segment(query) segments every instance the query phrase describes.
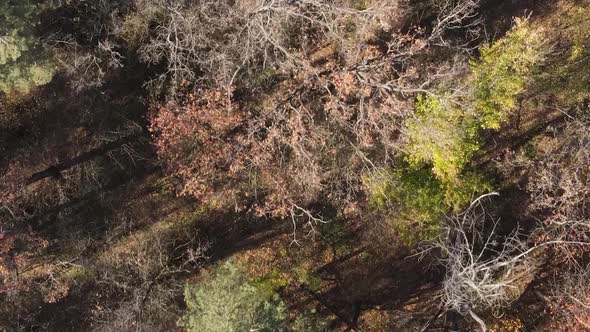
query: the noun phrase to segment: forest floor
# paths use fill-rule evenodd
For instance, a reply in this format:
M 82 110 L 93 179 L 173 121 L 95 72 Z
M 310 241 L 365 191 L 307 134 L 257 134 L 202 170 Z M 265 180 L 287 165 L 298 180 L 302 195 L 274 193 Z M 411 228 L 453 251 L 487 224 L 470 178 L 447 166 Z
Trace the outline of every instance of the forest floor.
M 0 170 L 13 169 L 15 179 L 22 181 L 37 173 L 64 166 L 61 178 L 53 178 L 49 171 L 47 178 L 37 179 L 28 186 L 30 192 L 48 192 L 35 211 L 28 211 L 27 227 L 43 233 L 51 244 L 47 259 L 62 255 L 73 264 L 93 262 L 115 265 L 129 259 L 138 259 L 138 266 L 147 246 L 161 240 L 171 247 L 192 240 L 191 236 L 209 240 L 208 258 L 201 268 L 206 269 L 228 258 L 242 263 L 253 278 L 280 285 L 280 294 L 288 305 L 301 311 L 317 311 L 331 318 L 330 328 L 337 331 L 442 331 L 454 327 L 466 331 L 474 328 L 450 315 L 443 317 L 436 295 L 445 272 L 419 254 L 420 248 L 408 248 L 385 222 L 353 214 L 323 223 L 301 224 L 242 215 L 237 207 L 222 199 L 201 205 L 188 198 L 176 196 L 169 180 L 158 161 L 147 130 L 146 109 L 141 90 L 129 91 L 129 86 L 140 86 L 132 80 L 110 88 L 107 93 L 92 93 L 74 98 L 58 78 L 36 96 L 21 104 L 20 111 L 28 115 L 27 120 L 12 128 L 2 128 Z M 525 153 L 533 140 L 537 149 L 543 149 L 544 137 L 568 118 L 563 111 L 529 104 L 525 96 L 513 120 L 500 134 L 489 134 L 486 138 L 486 153 L 478 162 L 492 172 L 494 163 L 502 161 L 507 152 Z M 111 296 L 113 305 L 119 295 L 101 291 L 100 286 L 74 281 L 77 297 L 66 296 L 43 307 L 35 319 L 48 323 L 47 328 L 57 326 L 74 331 L 87 323 L 87 317 L 100 316 L 102 297 Z M 560 16 L 569 10 L 558 1 L 525 0 L 490 0 L 481 7 L 490 33 L 501 34 L 509 28 L 513 16 L 529 15 L 536 24 L 547 26 L 559 24 Z M 540 320 L 543 299 L 536 295 L 552 276 L 551 252 L 547 254 L 541 277 L 522 287 L 524 294 L 502 318 L 488 317 L 497 331 L 531 330 Z M 513 216 L 527 204 L 522 186 L 526 181 L 525 171 L 504 179 L 508 186 L 502 188 L 501 215 L 508 228 L 535 222 L 529 219 L 515 220 Z M 19 273 L 36 276 L 57 268 L 46 263 Z M 146 278 L 145 297 L 159 276 L 149 271 Z M 201 276 L 199 272 L 181 272 L 182 278 L 195 281 Z M 64 253 L 62 248 L 76 248 L 77 252 Z M 177 306 L 182 307 L 182 299 L 175 298 Z M 146 70 L 140 66 L 129 70 Z M 77 160 L 84 152 L 88 157 Z M 82 184 L 74 188 L 70 183 Z

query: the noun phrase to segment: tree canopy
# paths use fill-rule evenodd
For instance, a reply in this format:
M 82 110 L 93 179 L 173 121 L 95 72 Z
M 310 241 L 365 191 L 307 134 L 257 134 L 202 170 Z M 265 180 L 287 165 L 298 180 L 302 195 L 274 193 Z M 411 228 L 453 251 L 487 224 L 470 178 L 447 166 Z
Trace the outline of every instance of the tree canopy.
M 55 67 L 48 53 L 44 50 L 43 43 L 33 34 L 38 20 L 39 7 L 31 0 L 16 1 L 10 0 L 0 3 L 0 77 L 0 91 L 5 93 L 18 92 L 25 93 L 34 87 L 45 84 L 52 79 Z

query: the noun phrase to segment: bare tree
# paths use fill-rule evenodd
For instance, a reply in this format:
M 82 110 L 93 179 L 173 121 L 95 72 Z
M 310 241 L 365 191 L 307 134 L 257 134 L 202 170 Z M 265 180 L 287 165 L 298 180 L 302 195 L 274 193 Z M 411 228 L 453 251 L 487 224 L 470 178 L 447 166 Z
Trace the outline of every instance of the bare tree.
M 576 246 L 587 246 L 588 242 L 563 238 L 551 238 L 543 240 L 542 237 L 536 237 L 535 245 L 529 245 L 529 238 L 519 233 L 518 229 L 504 236 L 497 231 L 498 221 L 488 210 L 485 203 L 490 197 L 500 195 L 493 192 L 479 197 L 462 213 L 451 218 L 445 232 L 431 248 L 440 251 L 440 261 L 446 269 L 441 298 L 443 307 L 471 317 L 478 323 L 483 331 L 487 331 L 486 325 L 476 312 L 490 311 L 494 314 L 500 314 L 502 309 L 519 298 L 525 288 L 532 280 L 541 262 L 535 252 L 540 249 L 552 246 L 558 249 Z
M 153 226 L 143 233 L 136 234 L 131 238 L 119 242 L 121 247 L 115 244 L 111 250 L 107 250 L 98 260 L 97 268 L 98 272 L 97 283 L 107 290 L 105 293 L 119 294 L 122 290 L 126 296 L 117 295 L 112 299 L 118 302 L 96 313 L 92 319 L 97 323 L 94 331 L 112 331 L 129 330 L 142 331 L 167 330 L 172 329 L 181 313 L 175 302 L 184 289 L 184 276 L 200 269 L 206 264 L 212 243 L 194 231 L 190 225 L 178 225 L 164 222 Z
M 262 0 L 222 1 L 208 0 L 186 4 L 182 1 L 176 1 L 167 8 L 167 20 L 157 27 L 155 37 L 140 49 L 141 58 L 148 63 L 159 63 L 164 61 L 169 69 L 160 79 L 170 78 L 172 92 L 185 81 L 193 82 L 202 76 L 196 73 L 203 73 L 204 78 L 217 82 L 219 86 L 230 87 L 241 72 L 247 73 L 250 68 L 269 68 L 281 70 L 297 65 L 303 59 L 298 55 L 307 47 L 326 41 L 343 42 L 347 27 L 353 22 L 358 31 L 367 29 L 376 25 L 384 19 L 384 14 L 393 7 L 386 2 L 375 1 L 370 8 L 356 9 L 348 6 L 346 1 L 301 0 L 297 1 L 285 0 Z M 280 62 L 279 69 L 273 66 Z
M 536 293 L 545 300 L 553 314 L 548 327 L 552 330 L 583 331 L 590 329 L 590 265 L 582 266 L 579 265 L 571 267 L 553 281 L 552 284 L 557 286 L 552 289 L 550 295 L 546 296 L 538 292 Z
M 498 220 L 493 218 L 488 212 L 484 203 L 488 199 L 499 194 L 494 192 L 479 197 L 461 214 L 451 218 L 450 222 L 445 234 L 434 246 L 442 253 L 441 263 L 446 267 L 446 275 L 441 296 L 444 308 L 472 317 L 480 326 L 483 331 L 487 331 L 486 325 L 476 312 L 486 310 L 498 311 L 519 297 L 518 286 L 520 282 L 530 277 L 536 268 L 534 258 L 529 254 L 533 251 L 527 248 L 525 241 L 521 240 L 517 231 L 510 234 L 503 238 L 498 235 L 497 230 Z
M 481 31 L 482 20 L 477 18 L 480 5 L 480 0 L 431 0 L 432 5 L 437 13 L 433 26 L 432 31 L 428 39 L 435 44 L 445 46 L 451 46 L 446 38 L 445 34 L 449 31 L 460 29 L 466 30 L 470 37 L 467 41 L 463 41 L 460 47 L 466 47 L 470 42 L 479 38 Z
M 83 1 L 73 1 L 67 5 L 73 13 L 71 18 L 61 18 L 76 27 L 74 32 L 69 32 L 65 29 L 49 30 L 44 37 L 45 41 L 51 46 L 55 59 L 70 80 L 69 84 L 77 91 L 102 86 L 110 74 L 123 67 L 125 60 L 122 50 L 122 41 L 117 34 L 116 27 L 118 16 L 125 2 L 105 0 L 97 0 L 90 3 Z M 65 4 L 61 1 L 49 0 L 56 9 Z
M 587 240 L 583 237 L 590 228 L 590 217 L 588 206 L 590 195 L 590 132 L 588 123 L 571 117 L 573 120 L 565 124 L 561 133 L 555 138 L 551 139 L 547 142 L 548 149 L 540 156 L 539 161 L 531 165 L 532 173 L 527 188 L 531 195 L 531 212 L 535 217 L 540 213 L 547 230 L 557 237 L 569 240 Z

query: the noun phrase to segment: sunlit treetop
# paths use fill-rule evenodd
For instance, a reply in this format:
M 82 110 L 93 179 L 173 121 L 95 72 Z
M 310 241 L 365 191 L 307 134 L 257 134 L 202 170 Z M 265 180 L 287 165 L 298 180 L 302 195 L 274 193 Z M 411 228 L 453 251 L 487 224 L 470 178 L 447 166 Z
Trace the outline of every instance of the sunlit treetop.
M 5 1 L 0 3 L 0 91 L 7 94 L 16 92 L 21 93 L 27 93 L 34 87 L 48 83 L 52 79 L 55 67 L 51 60 L 49 54 L 43 49 L 43 45 L 38 38 L 34 36 L 34 28 L 37 23 L 38 7 L 28 0 L 21 1 Z

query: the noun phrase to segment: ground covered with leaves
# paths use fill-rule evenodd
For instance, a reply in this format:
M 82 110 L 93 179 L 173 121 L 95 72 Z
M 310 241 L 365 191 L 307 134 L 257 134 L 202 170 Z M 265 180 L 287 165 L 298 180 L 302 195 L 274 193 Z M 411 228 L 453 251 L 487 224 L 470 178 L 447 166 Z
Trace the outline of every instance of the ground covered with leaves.
M 0 6 L 0 331 L 585 331 L 590 329 L 590 28 L 590 1 L 584 0 L 535 1 L 469 0 L 45 0 L 4 1 Z

